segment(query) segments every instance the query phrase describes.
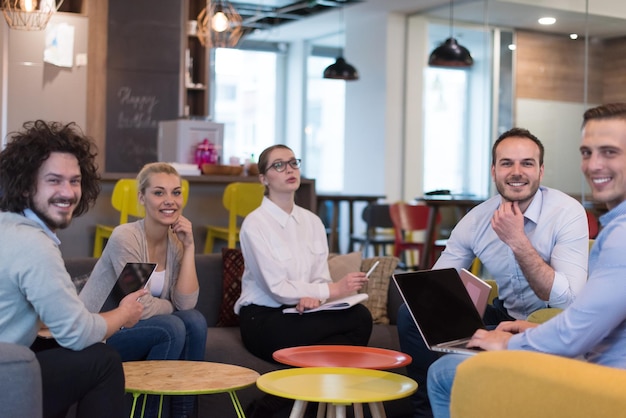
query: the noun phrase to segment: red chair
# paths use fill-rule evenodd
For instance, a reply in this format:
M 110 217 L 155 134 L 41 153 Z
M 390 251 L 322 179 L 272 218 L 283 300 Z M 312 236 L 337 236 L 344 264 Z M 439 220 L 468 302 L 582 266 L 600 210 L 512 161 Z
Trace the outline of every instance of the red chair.
M 425 205 L 412 205 L 402 202 L 398 202 L 390 206 L 390 216 L 394 226 L 394 232 L 395 236 L 394 245 L 394 256 L 401 259 L 405 252 L 411 250 L 416 250 L 421 253 L 425 249 L 426 242 L 413 240 L 413 235 L 417 232 L 421 232 L 425 235 L 431 208 Z M 404 264 L 406 268 L 412 268 L 416 267 L 422 269 L 431 268 L 435 261 L 435 254 L 443 250 L 446 245 L 436 245 L 434 239 L 432 243 L 427 243 L 432 246 L 430 262 L 428 266 L 419 266 L 417 262 L 409 264 L 405 259 Z M 436 226 L 440 225 L 441 215 L 437 215 Z
M 588 221 L 589 231 L 589 239 L 595 239 L 597 236 L 599 232 L 599 223 L 596 217 L 590 210 L 586 210 L 587 217 Z

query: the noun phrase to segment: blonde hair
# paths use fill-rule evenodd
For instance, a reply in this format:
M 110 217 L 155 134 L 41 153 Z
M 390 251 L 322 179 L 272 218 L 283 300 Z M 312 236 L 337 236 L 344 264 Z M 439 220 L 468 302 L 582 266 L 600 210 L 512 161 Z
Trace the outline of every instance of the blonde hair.
M 161 162 L 155 162 L 151 163 L 145 164 L 138 174 L 136 178 L 138 186 L 138 190 L 141 194 L 145 194 L 145 190 L 149 185 L 149 180 L 152 174 L 163 173 L 167 174 L 176 175 L 180 180 L 180 175 L 175 168 L 171 165 L 167 163 Z

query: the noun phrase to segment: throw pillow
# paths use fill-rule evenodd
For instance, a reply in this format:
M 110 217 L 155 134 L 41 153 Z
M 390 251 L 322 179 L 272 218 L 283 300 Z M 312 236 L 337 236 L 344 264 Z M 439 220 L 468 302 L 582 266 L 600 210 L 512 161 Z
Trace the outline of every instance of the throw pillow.
M 399 259 L 395 257 L 388 256 L 384 257 L 376 257 L 364 259 L 361 266 L 360 271 L 367 272 L 376 261 L 380 261 L 379 265 L 371 274 L 367 283 L 359 293 L 368 293 L 368 299 L 362 303 L 370 310 L 374 323 L 381 324 L 389 324 L 389 319 L 387 309 L 388 293 L 391 276 L 398 265 Z
M 234 312 L 234 305 L 241 293 L 241 281 L 244 270 L 244 260 L 240 249 L 236 249 L 222 248 L 223 279 L 223 287 L 222 300 L 220 308 L 219 317 L 216 326 L 223 327 L 231 327 L 239 325 L 239 317 Z
M 340 281 L 347 273 L 361 271 L 362 256 L 361 252 L 353 252 L 344 255 L 330 254 L 328 258 L 328 264 L 331 278 L 335 282 Z

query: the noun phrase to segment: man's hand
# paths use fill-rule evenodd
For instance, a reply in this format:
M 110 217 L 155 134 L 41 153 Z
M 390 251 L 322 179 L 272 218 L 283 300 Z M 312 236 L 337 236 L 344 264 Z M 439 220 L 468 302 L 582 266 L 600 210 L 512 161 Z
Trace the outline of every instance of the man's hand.
M 497 330 L 489 331 L 482 329 L 478 329 L 467 344 L 467 347 L 478 347 L 488 351 L 505 350 L 507 349 L 509 339 L 511 338 L 513 334 Z
M 520 209 L 517 201 L 511 202 L 503 201 L 493 215 L 491 222 L 492 227 L 495 232 L 502 241 L 515 251 L 516 248 L 520 246 L 523 241 L 528 241 L 524 229 L 524 216 Z
M 528 321 L 520 320 L 513 321 L 504 321 L 499 324 L 496 328 L 496 330 L 501 331 L 508 332 L 514 334 L 520 333 L 530 328 L 533 328 L 539 325 L 536 323 L 532 323 Z
M 125 316 L 125 321 L 123 325 L 124 327 L 129 328 L 133 326 L 140 320 L 143 309 L 143 305 L 140 300 L 142 296 L 146 295 L 149 291 L 145 289 L 141 289 L 125 296 L 120 303 L 119 308 Z

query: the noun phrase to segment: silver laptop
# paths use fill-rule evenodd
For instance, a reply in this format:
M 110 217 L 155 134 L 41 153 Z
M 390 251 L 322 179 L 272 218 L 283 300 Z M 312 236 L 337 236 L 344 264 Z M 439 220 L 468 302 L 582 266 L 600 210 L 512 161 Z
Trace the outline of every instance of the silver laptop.
M 476 348 L 467 348 L 466 344 L 477 329 L 485 328 L 481 318 L 456 269 L 450 269 L 427 270 L 394 274 L 393 279 L 427 347 L 432 351 L 466 354 L 475 354 L 484 350 Z
M 459 273 L 462 281 L 475 306 L 481 317 L 483 318 L 492 288 L 492 286 L 475 275 L 466 269 L 462 269 Z

